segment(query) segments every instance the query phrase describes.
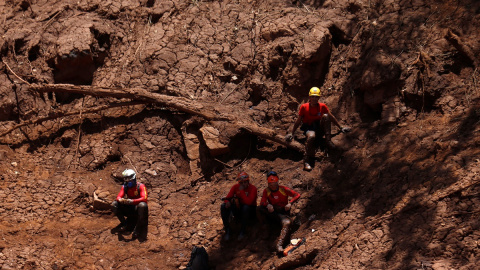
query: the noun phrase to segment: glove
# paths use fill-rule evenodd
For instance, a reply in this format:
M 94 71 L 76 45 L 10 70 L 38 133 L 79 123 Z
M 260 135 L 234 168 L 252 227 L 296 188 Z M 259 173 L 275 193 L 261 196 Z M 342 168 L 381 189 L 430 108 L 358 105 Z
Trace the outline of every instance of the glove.
M 286 135 L 285 136 L 285 140 L 289 142 L 293 140 L 293 135 L 294 134 L 290 133 Z
M 342 127 L 341 130 L 342 133 L 346 133 L 351 131 L 351 128 L 349 127 Z
M 274 210 L 274 209 L 273 205 L 269 204 L 268 203 L 267 208 L 268 212 L 272 213 Z
M 133 200 L 131 199 L 122 198 L 118 201 L 120 202 L 118 203 L 125 204 L 129 205 L 133 203 Z
M 285 206 L 285 210 L 288 211 L 291 209 L 291 204 L 289 203 Z

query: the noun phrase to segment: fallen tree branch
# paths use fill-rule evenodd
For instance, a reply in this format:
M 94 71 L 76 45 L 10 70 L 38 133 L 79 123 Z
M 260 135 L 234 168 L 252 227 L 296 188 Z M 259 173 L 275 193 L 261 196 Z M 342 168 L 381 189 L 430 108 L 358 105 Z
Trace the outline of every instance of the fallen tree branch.
M 146 103 L 154 103 L 163 105 L 169 107 L 191 114 L 200 116 L 208 120 L 228 120 L 228 119 L 217 114 L 213 108 L 214 104 L 209 104 L 209 107 L 182 97 L 176 97 L 155 93 L 149 92 L 143 89 L 137 88 L 110 88 L 86 86 L 82 86 L 66 84 L 56 84 L 38 85 L 31 85 L 30 89 L 39 92 L 51 92 L 72 93 L 88 95 L 100 97 L 105 97 L 126 98 L 139 101 L 142 101 Z
M 45 121 L 56 119 L 61 117 L 65 117 L 79 114 L 84 113 L 95 113 L 104 110 L 117 107 L 137 105 L 145 103 L 143 102 L 135 101 L 133 102 L 124 102 L 112 104 L 103 105 L 85 110 L 78 111 L 68 112 L 59 111 L 51 113 L 49 116 L 31 120 L 25 121 L 16 125 L 1 133 L 0 134 L 0 138 L 8 134 L 14 130 L 24 126 L 41 123 Z
M 268 128 L 262 127 L 245 117 L 247 114 L 231 114 L 231 108 L 227 106 L 220 106 L 216 103 L 203 102 L 199 102 L 181 97 L 169 96 L 150 92 L 146 90 L 138 88 L 110 88 L 86 86 L 81 86 L 65 84 L 49 84 L 47 85 L 31 85 L 29 89 L 40 92 L 51 92 L 72 93 L 88 95 L 100 97 L 105 97 L 126 98 L 145 103 L 153 103 L 168 107 L 190 114 L 199 116 L 207 120 L 216 121 L 225 121 L 228 127 L 239 130 L 243 130 L 252 134 L 296 150 L 300 152 L 304 152 L 304 146 L 300 143 L 296 141 L 289 142 L 285 141 L 283 135 L 278 135 L 276 131 Z
M 459 52 L 470 60 L 475 67 L 479 67 L 479 61 L 472 49 L 466 45 L 461 41 L 460 37 L 455 34 L 449 29 L 446 34 L 445 36 L 446 40 L 456 48 Z

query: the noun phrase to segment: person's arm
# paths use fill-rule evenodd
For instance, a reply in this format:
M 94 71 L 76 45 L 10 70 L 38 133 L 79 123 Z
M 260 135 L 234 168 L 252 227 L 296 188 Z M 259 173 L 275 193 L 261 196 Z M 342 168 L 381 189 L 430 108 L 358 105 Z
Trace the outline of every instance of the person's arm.
M 286 187 L 285 186 L 285 190 L 286 190 L 288 195 L 292 197 L 292 198 L 289 202 L 289 204 L 292 204 L 299 199 L 301 195 L 297 192 L 290 188 Z
M 124 186 L 122 185 L 121 189 L 118 194 L 116 200 L 119 201 L 122 199 L 123 199 L 124 195 L 125 195 L 124 190 Z
M 132 205 L 137 205 L 142 202 L 148 203 L 147 202 L 147 193 L 146 186 L 144 184 L 140 184 L 139 189 L 140 197 L 132 200 Z
M 260 203 L 261 206 L 267 206 L 268 204 L 267 191 L 268 190 L 264 189 Z
M 299 115 L 292 128 L 291 133 L 293 135 L 302 122 L 302 116 Z
M 227 202 L 229 203 L 231 198 L 233 198 L 235 193 L 237 184 L 236 184 L 233 186 L 232 187 L 227 195 L 224 199 L 224 202 L 227 203 Z
M 329 111 L 328 114 L 330 118 L 331 120 L 332 118 L 333 123 L 341 130 L 343 128 L 333 114 Z

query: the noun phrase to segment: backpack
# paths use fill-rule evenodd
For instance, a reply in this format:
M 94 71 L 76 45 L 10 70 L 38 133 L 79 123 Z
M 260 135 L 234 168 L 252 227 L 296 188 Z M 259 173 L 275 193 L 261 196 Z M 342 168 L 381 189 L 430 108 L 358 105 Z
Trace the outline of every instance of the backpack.
M 190 260 L 188 264 L 187 265 L 186 270 L 208 270 L 210 269 L 209 265 L 209 261 L 208 254 L 204 247 L 198 247 L 194 246 L 192 250 Z

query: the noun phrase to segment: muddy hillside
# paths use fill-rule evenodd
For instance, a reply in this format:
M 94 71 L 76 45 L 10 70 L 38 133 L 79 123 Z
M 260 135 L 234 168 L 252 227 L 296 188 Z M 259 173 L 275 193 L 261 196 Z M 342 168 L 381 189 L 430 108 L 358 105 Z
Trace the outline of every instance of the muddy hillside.
M 206 248 L 211 269 L 478 269 L 480 248 L 480 31 L 480 2 L 475 0 L 285 0 L 222 0 L 75 0 L 0 0 L 0 269 L 186 269 L 193 246 Z M 250 226 L 244 239 L 238 242 L 236 229 L 231 240 L 225 242 L 220 206 L 240 171 L 247 171 L 260 196 L 267 186 L 266 175 L 271 170 L 278 172 L 280 183 L 302 194 L 293 205 L 290 239 L 305 238 L 306 242 L 288 256 L 278 256 L 275 250 L 276 229 Z M 283 139 L 297 118 L 299 106 L 307 100 L 310 87 L 320 87 L 320 99 L 350 132 L 342 133 L 332 124 L 334 150 L 320 143 L 311 172 L 303 170 L 304 135 L 298 129 L 291 144 Z M 119 223 L 109 208 L 122 186 L 119 176 L 126 168 L 134 169 L 148 191 L 148 233 L 146 241 L 112 231 Z

